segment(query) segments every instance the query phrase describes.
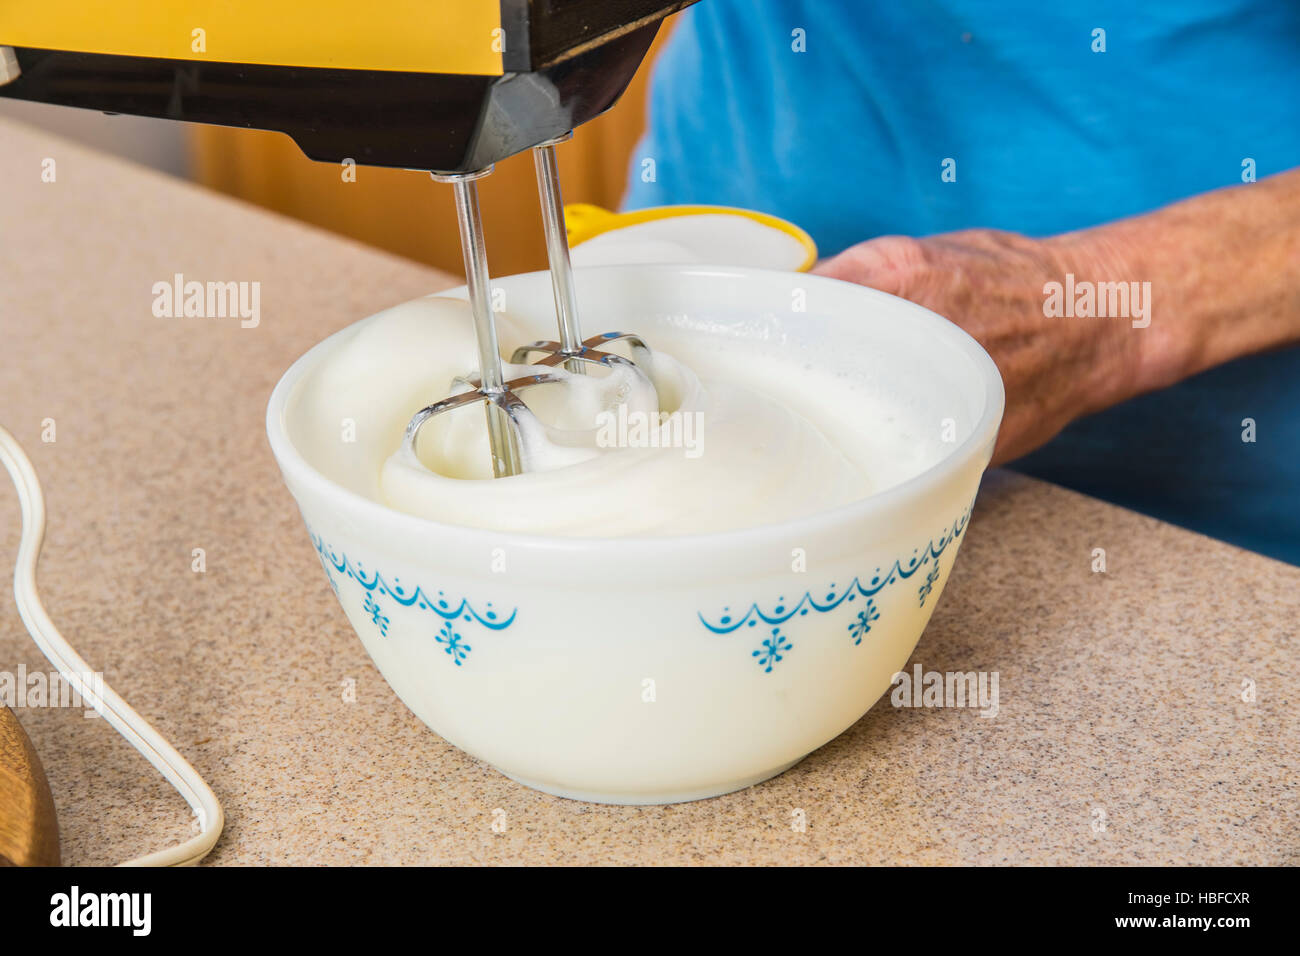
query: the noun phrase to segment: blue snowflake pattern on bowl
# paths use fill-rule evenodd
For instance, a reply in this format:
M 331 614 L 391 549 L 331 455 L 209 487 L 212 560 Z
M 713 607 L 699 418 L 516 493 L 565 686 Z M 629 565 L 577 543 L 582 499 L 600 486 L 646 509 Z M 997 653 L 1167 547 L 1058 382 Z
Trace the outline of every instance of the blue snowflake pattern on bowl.
M 389 623 L 389 618 L 382 613 L 381 606 L 375 601 L 372 592 L 366 592 L 363 608 L 370 616 L 372 623 L 376 624 L 381 632 L 381 636 L 386 636 Z
M 781 632 L 780 627 L 772 627 L 771 636 L 764 639 L 759 649 L 752 652 L 752 656 L 756 658 L 759 665 L 764 667 L 765 672 L 771 673 L 774 664 L 781 661 L 783 657 L 782 652 L 791 650 L 793 646 Z
M 871 629 L 872 624 L 881 617 L 873 599 L 868 598 L 865 608 L 857 614 L 855 618 L 850 622 L 847 629 L 855 646 L 860 644 L 863 638 Z
M 440 643 L 445 645 L 444 651 L 453 658 L 455 664 L 459 667 L 472 649 L 469 645 L 464 643 L 461 635 L 454 630 L 449 622 L 444 621 L 441 630 L 436 639 Z
M 333 590 L 342 598 L 336 574 L 356 581 L 364 591 L 362 610 L 382 636 L 386 637 L 391 624 L 390 613 L 403 613 L 408 610 L 433 611 L 438 628 L 434 633 L 434 639 L 452 659 L 457 667 L 461 667 L 472 649 L 458 630 L 468 624 L 477 624 L 491 632 L 502 632 L 517 620 L 518 608 L 503 616 L 489 601 L 480 612 L 466 599 L 452 600 L 442 590 L 434 597 L 418 586 L 412 589 L 402 585 L 399 578 L 388 579 L 380 572 L 367 573 L 361 562 L 356 562 L 325 544 L 322 539 L 309 529 L 309 535 Z M 388 614 L 379 597 L 390 599 L 395 605 Z
M 698 619 L 709 632 L 719 636 L 733 633 L 744 627 L 756 627 L 761 621 L 770 632 L 749 655 L 769 674 L 795 646 L 781 627 L 795 617 L 827 613 L 864 598 L 866 604 L 851 616 L 846 628 L 854 646 L 858 646 L 882 615 L 874 597 L 893 584 L 913 578 L 924 566 L 927 572 L 916 593 L 920 608 L 924 607 L 940 577 L 940 560 L 945 551 L 965 532 L 973 505 L 973 500 L 956 522 L 924 546 L 917 548 L 905 559 L 896 559 L 886 572 L 879 568 L 868 578 L 856 577 L 843 589 L 833 583 L 815 594 L 808 590 L 798 601 L 787 602 L 782 595 L 768 612 L 755 601 L 739 617 L 726 608 L 714 621 L 697 612 Z M 375 596 L 387 597 L 396 603 L 395 612 L 410 608 L 431 611 L 440 618 L 434 639 L 459 668 L 473 650 L 454 625 L 477 624 L 491 632 L 503 631 L 514 623 L 520 611 L 516 608 L 503 617 L 489 601 L 480 612 L 466 599 L 454 600 L 439 590 L 435 598 L 420 587 L 408 588 L 395 577 L 391 582 L 379 571 L 367 573 L 363 565 L 332 549 L 309 528 L 310 537 L 334 592 L 341 596 L 336 574 L 355 580 L 365 590 L 363 610 L 382 637 L 386 637 L 392 620 Z
M 751 654 L 769 674 L 793 646 L 779 628 L 797 616 L 807 616 L 810 611 L 824 615 L 845 604 L 865 599 L 866 605 L 850 618 L 846 629 L 856 647 L 882 615 L 873 598 L 890 585 L 911 579 L 924 567 L 927 572 L 917 590 L 919 606 L 924 607 L 939 578 L 941 555 L 965 532 L 974 504 L 973 499 L 960 517 L 924 546 L 914 549 L 908 557 L 896 559 L 887 571 L 877 568 L 869 578 L 855 577 L 847 587 L 840 589 L 833 583 L 817 593 L 808 590 L 798 601 L 790 602 L 780 595 L 770 610 L 764 610 L 756 600 L 743 614 L 735 615 L 727 607 L 713 620 L 698 612 L 699 622 L 714 635 L 727 635 L 746 627 L 755 627 L 761 623 L 771 628 L 771 632 Z

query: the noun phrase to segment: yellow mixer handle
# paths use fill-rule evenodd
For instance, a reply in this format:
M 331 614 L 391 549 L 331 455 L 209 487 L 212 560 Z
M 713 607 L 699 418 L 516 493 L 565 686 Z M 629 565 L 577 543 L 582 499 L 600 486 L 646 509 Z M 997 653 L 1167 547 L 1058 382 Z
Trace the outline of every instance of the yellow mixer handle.
M 817 262 L 817 248 L 810 234 L 794 224 L 775 216 L 757 211 L 734 207 L 706 205 L 676 205 L 653 207 L 619 213 L 592 204 L 576 203 L 567 205 L 564 210 L 567 236 L 571 247 L 609 231 L 651 221 L 684 216 L 727 214 L 741 216 L 789 235 L 798 241 L 805 251 L 805 258 L 796 271 L 806 272 Z

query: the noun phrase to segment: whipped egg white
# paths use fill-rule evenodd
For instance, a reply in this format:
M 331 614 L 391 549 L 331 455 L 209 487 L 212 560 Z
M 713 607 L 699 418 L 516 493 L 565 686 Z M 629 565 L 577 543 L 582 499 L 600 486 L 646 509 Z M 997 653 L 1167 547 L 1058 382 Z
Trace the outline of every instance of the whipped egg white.
M 417 410 L 454 392 L 452 380 L 477 371 L 470 310 L 464 299 L 428 297 L 391 308 L 345 332 L 292 396 L 295 420 L 306 423 L 297 440 L 303 455 L 328 477 L 392 509 L 440 522 L 521 533 L 580 536 L 681 535 L 737 529 L 789 520 L 865 497 L 910 477 L 941 457 L 939 443 L 927 439 L 925 423 L 910 421 L 903 410 L 817 374 L 815 369 L 775 348 L 729 346 L 715 337 L 679 329 L 647 343 L 656 351 L 648 375 L 654 387 L 628 369 L 567 376 L 565 383 L 540 385 L 519 392 L 536 417 L 520 434 L 525 474 L 493 479 L 481 402 L 430 419 L 421 432 L 417 457 L 401 448 L 406 424 Z M 537 338 L 505 314 L 496 315 L 504 354 Z M 525 367 L 506 365 L 506 379 L 525 373 Z

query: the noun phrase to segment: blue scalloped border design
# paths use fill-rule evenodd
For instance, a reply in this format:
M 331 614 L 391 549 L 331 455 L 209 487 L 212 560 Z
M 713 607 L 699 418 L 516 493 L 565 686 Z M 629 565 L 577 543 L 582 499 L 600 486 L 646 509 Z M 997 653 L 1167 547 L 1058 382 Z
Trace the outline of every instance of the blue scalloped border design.
M 769 629 L 759 648 L 749 654 L 768 674 L 795 646 L 782 627 L 796 616 L 806 616 L 811 610 L 823 615 L 861 597 L 867 599 L 862 610 L 849 621 L 846 629 L 853 646 L 858 646 L 882 615 L 873 598 L 891 584 L 912 578 L 928 564 L 927 572 L 917 591 L 918 606 L 923 608 L 938 579 L 940 557 L 965 532 L 974 506 L 973 499 L 958 519 L 938 537 L 917 548 L 905 559 L 896 559 L 886 573 L 878 567 L 866 583 L 857 576 L 843 590 L 833 583 L 816 593 L 808 591 L 793 605 L 780 596 L 770 611 L 764 611 L 756 600 L 738 619 L 725 607 L 714 623 L 697 611 L 701 624 L 714 635 L 728 635 L 746 626 L 755 628 L 761 621 Z M 387 636 L 391 619 L 375 599 L 375 593 L 394 600 L 399 607 L 429 610 L 442 619 L 435 639 L 459 668 L 473 649 L 453 627 L 454 622 L 477 623 L 492 632 L 508 629 L 518 617 L 518 607 L 503 618 L 488 601 L 481 613 L 465 599 L 451 600 L 440 589 L 435 599 L 419 586 L 409 590 L 395 577 L 391 583 L 378 571 L 368 574 L 363 565 L 334 550 L 309 528 L 310 538 L 335 593 L 339 592 L 335 572 L 359 583 L 366 592 L 364 610 L 383 638 Z
M 756 627 L 761 623 L 771 630 L 758 648 L 750 653 L 767 674 L 772 672 L 773 665 L 783 660 L 794 645 L 781 628 L 795 616 L 806 616 L 811 610 L 823 615 L 861 597 L 867 599 L 865 609 L 849 622 L 847 629 L 855 647 L 881 616 L 873 598 L 888 586 L 898 581 L 912 579 L 923 567 L 930 566 L 917 591 L 918 606 L 923 608 L 939 577 L 939 559 L 952 543 L 961 537 L 968 524 L 974 504 L 973 499 L 960 516 L 936 538 L 915 549 L 906 559 L 897 558 L 887 572 L 878 567 L 865 583 L 857 576 L 842 590 L 833 583 L 815 594 L 809 590 L 796 602 L 790 603 L 780 596 L 767 612 L 755 600 L 741 616 L 733 615 L 727 607 L 712 621 L 701 612 L 697 612 L 701 624 L 711 633 L 717 635 L 731 634 L 743 627 Z
M 387 637 L 391 619 L 375 599 L 376 594 L 392 599 L 401 608 L 413 608 L 431 611 L 441 619 L 435 638 L 457 667 L 462 666 L 472 648 L 453 627 L 453 622 L 477 623 L 490 631 L 499 632 L 511 627 L 518 615 L 517 607 L 503 618 L 489 601 L 481 612 L 472 606 L 467 599 L 450 599 L 441 589 L 434 598 L 417 585 L 413 590 L 404 587 L 396 576 L 391 583 L 378 571 L 368 574 L 361 562 L 355 562 L 346 555 L 336 552 L 309 528 L 309 536 L 334 591 L 338 595 L 338 584 L 335 578 L 335 572 L 356 581 L 365 590 L 365 603 L 363 609 L 382 637 Z

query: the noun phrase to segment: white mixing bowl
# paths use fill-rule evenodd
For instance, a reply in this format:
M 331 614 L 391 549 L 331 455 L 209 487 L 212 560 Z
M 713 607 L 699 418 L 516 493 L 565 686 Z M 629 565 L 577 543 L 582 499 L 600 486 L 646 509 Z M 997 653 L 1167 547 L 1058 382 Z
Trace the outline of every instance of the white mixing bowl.
M 780 524 L 677 538 L 572 538 L 500 533 L 442 524 L 391 510 L 344 487 L 303 456 L 295 390 L 339 343 L 340 332 L 309 351 L 286 372 L 270 399 L 267 422 L 270 443 L 343 609 L 381 673 L 406 705 L 443 738 L 522 783 L 553 794 L 592 801 L 633 804 L 678 802 L 726 793 L 778 774 L 855 723 L 885 691 L 910 656 L 945 585 L 1000 424 L 1005 396 L 995 363 L 966 332 L 924 308 L 868 288 L 803 274 L 684 266 L 611 266 L 578 271 L 579 302 L 589 328 L 636 330 L 654 346 L 657 333 L 761 338 L 789 349 L 825 373 L 857 377 L 953 432 L 946 457 L 908 481 L 862 500 Z M 514 314 L 541 329 L 554 326 L 549 275 L 537 273 L 497 279 Z

